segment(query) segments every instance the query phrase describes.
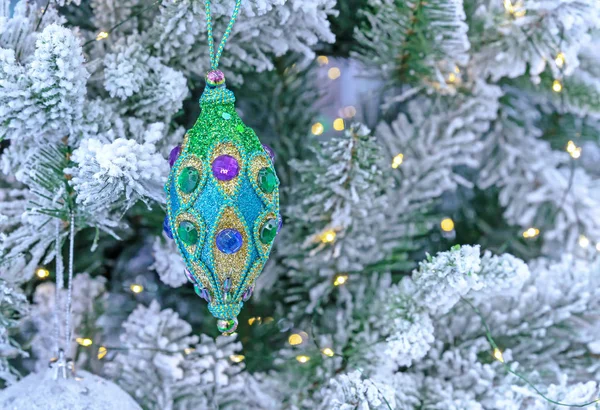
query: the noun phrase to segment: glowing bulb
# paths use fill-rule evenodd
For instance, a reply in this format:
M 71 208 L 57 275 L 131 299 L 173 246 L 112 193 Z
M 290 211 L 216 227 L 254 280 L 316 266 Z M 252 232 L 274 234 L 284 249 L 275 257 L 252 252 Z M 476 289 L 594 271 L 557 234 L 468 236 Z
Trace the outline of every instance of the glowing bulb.
M 322 243 L 331 243 L 335 241 L 336 237 L 336 232 L 333 230 L 327 230 L 320 235 L 320 239 Z
M 555 58 L 555 60 L 554 60 L 557 67 L 562 68 L 565 62 L 565 55 L 561 52 L 559 52 Z
M 397 154 L 393 159 L 392 163 L 392 167 L 393 169 L 397 169 L 403 162 L 403 154 L 399 153 L 401 154 Z
M 494 358 L 499 361 L 499 362 L 504 363 L 504 360 L 502 352 L 497 348 L 495 348 L 493 354 Z
M 96 37 L 96 41 L 100 41 L 104 39 L 108 38 L 109 34 L 108 32 L 102 31 L 98 33 Z
M 446 232 L 451 232 L 453 231 L 455 226 L 454 221 L 450 218 L 446 218 L 442 220 L 440 224 L 441 229 Z
M 533 238 L 539 235 L 540 232 L 539 229 L 532 227 L 530 228 L 529 228 L 523 232 L 523 237 L 526 238 Z
M 348 275 L 344 274 L 343 274 L 336 276 L 336 277 L 333 284 L 335 285 L 333 286 L 338 286 L 342 285 L 346 283 L 348 279 Z
M 329 357 L 333 357 L 335 353 L 334 352 L 331 348 L 327 347 L 323 349 L 322 348 L 322 353 L 327 356 Z
M 323 134 L 324 130 L 324 127 L 322 123 L 318 122 L 312 125 L 312 133 L 317 136 Z
M 262 321 L 261 317 L 253 317 L 248 319 L 248 323 L 251 327 L 254 323 L 260 324 Z
M 106 356 L 107 352 L 107 348 L 103 346 L 101 346 L 98 351 L 97 358 L 99 360 L 103 359 Z
M 296 355 L 296 360 L 301 363 L 305 363 L 309 361 L 311 357 L 303 355 L 298 355 L 297 357 Z
M 299 345 L 303 343 L 303 339 L 301 335 L 299 334 L 291 334 L 288 339 L 288 343 L 293 346 Z
M 450 83 L 455 83 L 457 78 L 456 74 L 454 73 L 450 73 L 448 76 L 447 82 Z
M 327 56 L 321 55 L 322 56 L 318 56 L 317 59 L 318 64 L 321 66 L 327 65 L 329 62 L 329 60 Z
M 184 351 L 185 354 L 188 355 L 192 353 L 197 349 L 194 348 L 185 348 Z
M 132 284 L 131 286 L 130 284 L 130 289 L 132 292 L 137 294 L 142 292 L 144 289 L 144 287 L 142 285 L 138 284 Z
M 580 235 L 578 241 L 579 246 L 583 248 L 587 248 L 590 244 L 590 240 L 585 236 L 584 235 Z
M 557 93 L 562 91 L 563 87 L 561 83 L 558 79 L 555 79 L 552 86 L 552 90 Z
M 337 131 L 343 131 L 345 128 L 345 124 L 343 119 L 342 118 L 338 118 L 334 120 L 333 125 L 334 129 Z
M 572 158 L 577 159 L 581 156 L 581 151 L 582 151 L 581 147 L 577 147 L 575 143 L 572 141 L 568 141 L 566 148 L 566 150 L 570 155 Z
M 93 342 L 91 339 L 87 338 L 76 338 L 76 342 L 80 345 L 86 347 L 92 346 Z
M 43 268 L 38 268 L 36 271 L 36 276 L 41 279 L 45 279 L 45 278 L 49 277 L 50 273 L 47 269 Z
M 503 2 L 505 10 L 510 14 L 515 17 L 517 18 L 522 17 L 526 15 L 526 11 L 523 7 L 524 5 L 522 0 L 518 0 L 513 4 L 511 0 L 504 0 Z
M 333 67 L 328 70 L 328 75 L 329 79 L 334 80 L 335 80 L 341 76 L 341 70 L 337 67 Z
M 239 363 L 243 361 L 245 358 L 245 356 L 240 354 L 236 354 L 234 355 L 230 355 L 229 357 L 231 361 L 235 363 Z

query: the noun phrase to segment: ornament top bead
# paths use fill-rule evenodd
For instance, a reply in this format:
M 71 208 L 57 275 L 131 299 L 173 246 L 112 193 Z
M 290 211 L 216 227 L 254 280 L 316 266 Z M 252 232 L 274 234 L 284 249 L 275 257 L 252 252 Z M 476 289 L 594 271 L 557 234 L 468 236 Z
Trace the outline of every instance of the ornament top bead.
M 223 72 L 219 70 L 214 70 L 207 73 L 206 78 L 206 82 L 209 87 L 216 87 L 221 86 L 225 84 L 225 77 Z

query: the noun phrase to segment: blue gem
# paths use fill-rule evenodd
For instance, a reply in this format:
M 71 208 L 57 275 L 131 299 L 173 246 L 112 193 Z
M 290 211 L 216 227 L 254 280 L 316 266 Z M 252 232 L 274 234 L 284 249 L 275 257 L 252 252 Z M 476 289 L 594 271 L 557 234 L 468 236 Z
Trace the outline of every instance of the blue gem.
M 231 115 L 229 113 L 223 112 L 222 115 L 222 119 L 223 117 L 226 121 L 227 120 L 231 119 Z
M 173 239 L 173 234 L 170 225 L 168 215 L 167 215 L 164 220 L 163 225 L 163 229 L 167 236 L 171 239 Z
M 216 239 L 216 245 L 220 251 L 226 254 L 233 254 L 239 251 L 243 244 L 243 238 L 240 232 L 234 229 L 227 228 L 221 231 L 217 234 Z

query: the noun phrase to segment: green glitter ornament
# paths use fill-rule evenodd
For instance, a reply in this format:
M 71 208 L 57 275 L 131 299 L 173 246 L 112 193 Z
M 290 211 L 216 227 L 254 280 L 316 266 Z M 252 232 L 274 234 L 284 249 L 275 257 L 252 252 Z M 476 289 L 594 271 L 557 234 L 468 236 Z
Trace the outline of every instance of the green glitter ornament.
M 212 45 L 212 28 L 210 22 L 210 1 L 206 2 L 212 70 L 206 76 L 206 88 L 200 100 L 201 113 L 193 128 L 187 132 L 181 145 L 181 153 L 174 163 L 165 188 L 167 195 L 168 222 L 179 250 L 185 261 L 189 274 L 209 302 L 208 309 L 219 321 L 219 330 L 227 335 L 235 330 L 238 315 L 243 305 L 243 297 L 248 294 L 268 259 L 275 234 L 263 228 L 279 218 L 279 182 L 270 157 L 264 150 L 254 131 L 243 123 L 235 109 L 235 95 L 227 89 L 224 74 L 217 69 L 218 61 L 238 12 L 241 0 L 237 0 L 232 17 L 216 55 Z M 228 234 L 225 240 L 216 241 L 217 235 L 225 230 Z

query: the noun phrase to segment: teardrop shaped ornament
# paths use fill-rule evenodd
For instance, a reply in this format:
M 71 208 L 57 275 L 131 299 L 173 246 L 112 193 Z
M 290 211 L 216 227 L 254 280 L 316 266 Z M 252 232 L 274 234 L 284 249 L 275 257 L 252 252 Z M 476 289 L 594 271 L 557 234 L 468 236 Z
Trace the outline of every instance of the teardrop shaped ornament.
M 273 154 L 264 148 L 253 130 L 244 124 L 235 109 L 235 96 L 226 86 L 225 79 L 221 72 L 212 72 L 207 75 L 207 86 L 200 100 L 201 114 L 193 128 L 186 133 L 179 152 L 170 158 L 174 162 L 165 188 L 167 195 L 167 219 L 165 225 L 172 229 L 174 239 L 188 270 L 187 277 L 193 279 L 200 297 L 208 301 L 208 309 L 219 321 L 219 329 L 225 334 L 232 333 L 237 325 L 237 317 L 245 301 L 249 299 L 256 281 L 268 259 L 277 229 L 276 219 L 279 215 L 279 181 L 273 165 Z

